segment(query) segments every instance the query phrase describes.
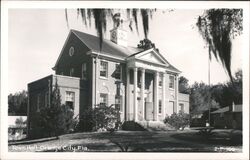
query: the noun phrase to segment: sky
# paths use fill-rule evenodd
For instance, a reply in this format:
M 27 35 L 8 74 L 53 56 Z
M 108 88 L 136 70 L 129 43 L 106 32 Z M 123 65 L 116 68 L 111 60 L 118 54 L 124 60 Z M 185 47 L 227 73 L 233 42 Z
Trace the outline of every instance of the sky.
M 96 35 L 93 22 L 91 27 L 86 27 L 82 22 L 81 17 L 77 18 L 76 10 L 68 10 L 68 19 L 69 29 L 66 22 L 64 9 L 10 9 L 8 17 L 8 92 L 11 93 L 27 90 L 27 84 L 31 82 L 44 77 L 50 74 L 54 74 L 53 67 L 61 51 L 70 29 L 74 29 L 91 34 Z M 202 15 L 203 10 L 177 9 L 171 12 L 160 10 L 154 13 L 153 17 L 149 23 L 149 33 L 148 38 L 154 43 L 161 53 L 170 63 L 181 71 L 181 76 L 185 76 L 188 80 L 191 86 L 195 81 L 200 82 L 208 83 L 208 50 L 205 46 L 205 42 L 200 35 L 195 24 L 199 15 Z M 242 37 L 240 36 L 233 39 L 232 60 L 232 74 L 242 67 Z M 211 84 L 223 83 L 229 80 L 227 73 L 220 63 L 216 61 L 212 56 L 211 67 Z M 128 32 L 128 46 L 136 46 L 144 37 L 141 23 L 139 25 L 139 35 L 136 31 L 134 26 L 134 32 L 125 27 Z M 109 39 L 109 32 L 112 28 L 112 21 L 108 19 L 107 31 L 104 38 Z M 125 24 L 123 26 L 129 26 Z

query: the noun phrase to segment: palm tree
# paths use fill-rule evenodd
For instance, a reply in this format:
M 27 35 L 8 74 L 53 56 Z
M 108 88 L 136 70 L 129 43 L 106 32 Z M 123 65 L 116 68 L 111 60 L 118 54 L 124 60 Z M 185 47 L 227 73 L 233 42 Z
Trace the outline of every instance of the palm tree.
M 220 60 L 222 64 L 225 68 L 232 82 L 232 80 L 233 80 L 231 72 L 231 59 L 232 39 L 236 36 L 242 34 L 243 26 L 242 27 L 243 16 L 242 9 L 208 9 L 210 10 L 205 10 L 204 14 L 198 17 L 198 20 L 196 24 L 198 28 L 200 33 L 207 44 L 209 49 L 209 58 L 211 61 L 211 52 L 212 52 L 218 62 Z

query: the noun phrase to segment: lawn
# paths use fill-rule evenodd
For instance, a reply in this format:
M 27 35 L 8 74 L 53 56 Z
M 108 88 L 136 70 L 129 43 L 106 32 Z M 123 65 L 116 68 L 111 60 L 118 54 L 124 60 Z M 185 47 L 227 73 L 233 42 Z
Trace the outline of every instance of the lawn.
M 118 152 L 123 151 L 146 152 L 242 152 L 242 144 L 239 142 L 232 142 L 230 138 L 230 130 L 222 130 L 214 131 L 215 134 L 208 138 L 208 137 L 201 135 L 195 130 L 186 130 L 182 131 L 164 131 L 159 132 L 139 131 L 119 131 L 111 133 L 107 132 L 98 132 L 78 133 L 63 135 L 59 137 L 59 139 L 29 144 L 9 145 L 9 151 L 19 152 L 21 151 L 36 152 L 40 151 L 45 152 Z

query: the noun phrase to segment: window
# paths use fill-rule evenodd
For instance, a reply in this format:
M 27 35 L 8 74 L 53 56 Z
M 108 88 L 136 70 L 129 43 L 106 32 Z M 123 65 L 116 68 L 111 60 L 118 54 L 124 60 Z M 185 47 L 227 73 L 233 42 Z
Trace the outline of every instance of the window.
M 103 77 L 107 78 L 108 76 L 108 62 L 102 61 L 101 60 L 100 66 L 101 64 L 100 69 L 100 76 Z
M 69 107 L 69 108 L 73 110 L 74 108 L 75 93 L 74 92 L 66 91 L 65 101 L 65 105 Z
M 159 108 L 158 109 L 158 113 L 161 114 L 162 112 L 162 100 L 159 100 L 158 106 Z
M 120 111 L 122 111 L 122 96 L 115 96 L 115 105 L 118 109 L 119 108 Z
M 100 93 L 100 105 L 108 106 L 108 94 Z
M 49 105 L 49 95 L 48 90 L 45 94 L 45 107 L 48 107 Z
M 115 77 L 116 79 L 120 79 L 121 81 L 122 77 L 122 68 L 120 64 L 116 64 Z
M 74 47 L 70 47 L 69 51 L 69 55 L 72 56 L 73 56 L 74 52 Z
M 181 112 L 184 112 L 184 104 L 183 103 L 179 103 L 179 107 Z
M 71 68 L 70 71 L 70 76 L 72 76 L 73 78 L 74 74 L 74 68 Z
M 85 79 L 86 81 L 87 77 L 87 63 L 83 63 L 82 66 L 82 79 Z
M 174 83 L 175 79 L 174 81 L 174 77 L 175 76 L 171 75 L 169 77 L 169 87 L 170 89 L 174 89 Z
M 159 86 L 162 87 L 163 77 L 161 74 L 159 77 Z
M 38 94 L 37 97 L 37 112 L 41 111 L 40 110 L 40 102 L 41 104 L 40 94 Z

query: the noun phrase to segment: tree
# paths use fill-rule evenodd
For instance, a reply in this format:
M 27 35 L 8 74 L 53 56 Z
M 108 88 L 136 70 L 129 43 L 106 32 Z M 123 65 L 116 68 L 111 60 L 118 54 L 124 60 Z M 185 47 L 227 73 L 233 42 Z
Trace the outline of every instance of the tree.
M 106 32 L 107 20 L 113 18 L 114 16 L 115 9 L 77 9 L 77 13 L 78 17 L 80 15 L 82 19 L 85 26 L 91 26 L 91 18 L 93 17 L 95 25 L 95 28 L 99 37 L 100 42 L 99 40 L 100 49 L 102 49 L 103 34 Z M 129 22 L 130 20 L 129 27 L 132 31 L 133 29 L 132 25 L 134 21 L 135 22 L 135 26 L 138 33 L 138 15 L 141 15 L 141 18 L 143 26 L 144 35 L 146 39 L 147 39 L 149 28 L 149 18 L 152 18 L 152 15 L 155 10 L 156 9 L 127 9 L 126 11 Z M 67 9 L 65 9 L 65 14 L 66 20 L 68 23 L 68 18 Z M 123 22 L 124 21 L 120 22 L 123 23 Z
M 139 44 L 138 43 L 137 47 L 143 49 L 143 50 L 147 50 L 151 48 L 157 49 L 156 50 L 158 53 L 159 51 L 159 49 L 155 47 L 155 44 L 150 41 L 151 40 L 144 38 L 146 39 L 141 40 Z
M 221 107 L 224 107 L 232 105 L 233 101 L 236 104 L 242 104 L 242 70 L 239 70 L 234 74 L 233 81 L 230 81 L 224 84 L 219 84 L 211 86 L 211 94 L 214 99 L 219 103 Z
M 28 100 L 27 91 L 23 90 L 23 91 L 15 93 L 13 96 L 13 94 L 9 94 L 8 97 L 8 113 L 10 114 L 23 116 L 27 115 L 27 104 Z
M 51 102 L 49 106 L 50 107 L 42 107 L 35 117 L 35 120 L 34 120 L 36 128 L 36 137 L 58 136 L 62 134 L 69 133 L 71 129 L 73 129 L 74 126 L 73 111 L 70 107 L 61 104 L 61 98 L 60 91 L 57 82 L 57 80 L 51 95 Z
M 207 111 L 210 109 L 208 108 L 213 109 L 219 108 L 219 105 L 214 99 L 211 95 L 211 87 L 205 84 L 206 83 L 200 83 L 196 82 L 191 86 L 190 101 L 190 110 L 191 114 L 201 113 L 202 112 Z
M 243 13 L 242 9 L 210 9 L 205 11 L 203 15 L 198 17 L 198 20 L 196 24 L 198 28 L 200 33 L 207 44 L 209 49 L 209 57 L 211 61 L 211 52 L 212 52 L 216 59 L 221 61 L 222 65 L 226 68 L 228 74 L 232 82 L 231 65 L 231 59 L 232 39 L 236 36 L 242 34 L 243 27 L 242 25 L 243 17 Z
M 189 84 L 188 83 L 188 79 L 183 76 L 180 76 L 179 79 L 179 91 L 180 93 L 189 94 L 190 92 Z
M 18 127 L 22 127 L 26 124 L 26 120 L 25 122 L 22 117 L 18 118 L 17 118 L 15 122 L 16 126 Z

